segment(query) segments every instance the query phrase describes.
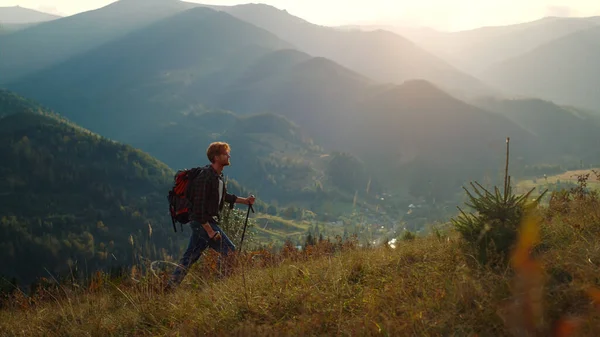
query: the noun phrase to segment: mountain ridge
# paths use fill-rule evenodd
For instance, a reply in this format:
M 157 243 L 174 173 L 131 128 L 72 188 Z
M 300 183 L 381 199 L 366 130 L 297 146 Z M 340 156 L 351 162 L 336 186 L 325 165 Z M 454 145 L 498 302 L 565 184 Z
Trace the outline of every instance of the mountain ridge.
M 438 57 L 429 53 L 413 42 L 399 35 L 387 31 L 367 32 L 344 32 L 331 27 L 316 25 L 271 6 L 258 4 L 244 4 L 246 5 L 224 6 L 214 7 L 270 31 L 293 44 L 298 49 L 304 51 L 314 56 L 326 57 L 344 66 L 380 82 L 393 82 L 397 84 L 409 79 L 426 79 L 439 85 L 444 86 L 445 90 L 458 94 L 469 96 L 485 93 L 489 94 L 496 91 L 469 74 L 463 73 Z
M 427 29 L 421 29 L 397 27 L 387 27 L 388 30 L 396 32 L 407 37 L 427 50 L 441 57 L 448 62 L 462 70 L 466 71 L 487 82 L 483 75 L 486 69 L 492 65 L 510 58 L 519 56 L 532 50 L 539 46 L 575 32 L 600 25 L 600 17 L 584 17 L 580 18 L 562 17 L 546 17 L 542 19 L 509 25 L 481 27 L 467 30 L 452 32 L 444 32 Z
M 585 30 L 577 31 L 542 45 L 527 53 L 494 65 L 488 69 L 483 78 L 503 88 L 509 92 L 523 96 L 533 96 L 552 101 L 562 105 L 574 105 L 600 112 L 600 100 L 597 89 L 600 72 L 600 67 L 592 61 L 600 56 L 600 25 Z
M 4 7 L 0 7 L 0 24 L 31 24 L 44 22 L 59 19 L 63 16 L 48 13 L 28 8 L 23 7 L 16 5 L 17 6 Z
M 130 2 L 117 1 L 100 8 L 42 23 L 28 29 L 21 30 L 0 36 L 0 43 L 3 47 L 5 54 L 0 60 L 0 73 L 4 73 L 0 81 L 0 86 L 18 79 L 50 66 L 54 66 L 82 53 L 87 52 L 115 39 L 140 29 L 152 23 L 177 13 L 196 6 L 192 4 L 179 1 L 150 1 Z M 112 25 L 106 25 L 107 20 L 111 21 Z

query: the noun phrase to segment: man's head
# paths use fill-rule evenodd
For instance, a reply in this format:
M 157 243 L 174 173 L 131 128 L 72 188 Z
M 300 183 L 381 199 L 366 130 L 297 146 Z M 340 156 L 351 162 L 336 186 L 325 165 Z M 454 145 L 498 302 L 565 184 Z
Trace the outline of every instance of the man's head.
M 207 156 L 210 162 L 217 165 L 224 167 L 230 165 L 230 147 L 228 143 L 222 142 L 214 142 L 209 145 L 207 152 Z

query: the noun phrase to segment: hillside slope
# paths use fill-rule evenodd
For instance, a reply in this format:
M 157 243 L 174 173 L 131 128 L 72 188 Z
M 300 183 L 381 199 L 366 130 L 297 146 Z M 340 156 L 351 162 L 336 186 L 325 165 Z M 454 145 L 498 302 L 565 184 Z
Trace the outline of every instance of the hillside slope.
M 519 99 L 505 100 L 490 98 L 483 98 L 471 103 L 487 110 L 495 112 L 507 117 L 533 134 L 543 143 L 544 147 L 539 149 L 539 154 L 546 156 L 548 162 L 554 160 L 557 164 L 568 157 L 573 163 L 582 160 L 587 163 L 599 163 L 600 154 L 600 132 L 600 114 L 573 107 L 557 105 L 551 102 L 538 99 Z M 558 153 L 563 153 L 563 158 L 555 156 Z
M 353 241 L 324 240 L 301 251 L 289 246 L 280 251 L 259 250 L 243 256 L 234 273 L 228 278 L 215 280 L 211 261 L 195 266 L 180 288 L 170 293 L 161 292 L 161 280 L 151 274 L 141 275 L 133 270 L 130 279 L 112 283 L 101 275 L 86 289 L 73 289 L 66 284 L 57 290 L 51 283 L 48 290 L 40 291 L 40 302 L 30 306 L 20 294 L 15 294 L 0 313 L 0 328 L 14 334 L 24 333 L 30 336 L 71 335 L 83 332 L 122 335 L 134 331 L 143 336 L 171 333 L 186 335 L 318 335 L 404 336 L 408 335 L 431 336 L 461 335 L 500 336 L 529 335 L 556 336 L 597 336 L 600 332 L 599 294 L 596 265 L 588 262 L 600 260 L 600 246 L 594 238 L 599 231 L 600 209 L 597 198 L 584 201 L 570 201 L 568 209 L 552 208 L 544 211 L 545 221 L 522 226 L 528 229 L 517 247 L 535 250 L 535 255 L 512 250 L 515 262 L 499 270 L 479 266 L 465 249 L 464 242 L 453 230 L 422 238 L 399 238 L 388 246 L 371 248 L 360 247 Z
M 29 29 L 22 30 L 6 35 L 0 35 L 0 43 L 3 55 L 0 59 L 0 84 L 5 84 L 18 79 L 24 76 L 60 63 L 68 59 L 128 34 L 159 20 L 195 6 L 192 4 L 176 0 L 120 0 L 98 9 L 89 11 L 39 24 Z
M 535 21 L 510 25 L 482 27 L 470 30 L 451 32 L 442 32 L 429 29 L 409 29 L 392 27 L 387 28 L 408 38 L 425 49 L 441 57 L 451 64 L 474 75 L 478 76 L 492 65 L 529 52 L 542 45 L 576 32 L 591 28 L 600 25 L 600 17 L 546 17 Z
M 270 6 L 261 4 L 247 4 L 234 6 L 215 6 L 214 8 L 227 12 L 241 19 L 268 30 L 293 44 L 295 48 L 313 55 L 328 58 L 344 66 L 381 82 L 392 82 L 398 84 L 410 79 L 423 79 L 431 82 L 456 95 L 473 96 L 492 93 L 496 91 L 470 75 L 460 71 L 436 56 L 429 53 L 416 44 L 401 36 L 387 31 L 359 32 L 343 31 L 330 27 L 316 25 Z
M 64 114 L 71 120 L 102 135 L 129 143 L 158 122 L 177 121 L 182 112 L 202 102 L 201 98 L 209 96 L 210 90 L 194 90 L 195 101 L 187 101 L 181 98 L 184 89 L 198 80 L 205 80 L 212 83 L 212 88 L 219 88 L 219 81 L 227 81 L 227 73 L 232 73 L 268 52 L 287 46 L 287 44 L 268 32 L 250 25 L 227 14 L 204 8 L 194 8 L 153 24 L 128 36 L 111 42 L 59 65 L 39 72 L 8 85 L 10 89 L 37 100 Z
M 25 283 L 38 276 L 64 275 L 71 270 L 76 274 L 103 267 L 126 265 L 132 262 L 136 251 L 148 257 L 158 257 L 162 248 L 170 252 L 178 252 L 178 246 L 171 235 L 172 229 L 166 213 L 165 194 L 171 183 L 173 171 L 165 165 L 146 154 L 129 146 L 107 140 L 40 108 L 29 102 L 29 106 L 13 99 L 15 96 L 2 91 L 0 95 L 0 111 L 7 114 L 0 119 L 0 155 L 3 159 L 0 165 L 0 205 L 1 223 L 0 246 L 6 255 L 0 268 L 0 274 L 16 278 Z M 133 248 L 129 242 L 130 234 L 135 243 Z M 150 226 L 154 234 L 149 236 Z
M 61 16 L 46 13 L 18 6 L 13 6 L 11 7 L 0 7 L 0 24 L 31 24 L 55 20 L 61 18 Z
M 518 96 L 535 97 L 553 101 L 558 104 L 581 107 L 600 112 L 600 65 L 596 61 L 600 56 L 600 26 L 576 32 L 545 44 L 529 52 L 493 65 L 481 76 L 486 80 Z

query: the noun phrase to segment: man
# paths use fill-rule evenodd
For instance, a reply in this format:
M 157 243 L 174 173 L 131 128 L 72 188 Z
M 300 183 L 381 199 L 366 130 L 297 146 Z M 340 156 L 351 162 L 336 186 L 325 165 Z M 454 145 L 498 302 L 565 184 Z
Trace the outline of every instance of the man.
M 254 195 L 244 199 L 228 193 L 223 178 L 223 168 L 230 165 L 230 145 L 223 142 L 213 142 L 208 148 L 206 153 L 211 164 L 207 165 L 203 171 L 191 182 L 189 198 L 193 204 L 189 222 L 192 232 L 188 247 L 180 261 L 179 265 L 173 273 L 169 282 L 168 289 L 180 284 L 190 268 L 200 257 L 203 251 L 209 247 L 220 253 L 223 258 L 235 251 L 235 247 L 231 241 L 218 225 L 217 220 L 225 202 L 229 203 L 229 207 L 233 208 L 235 203 L 250 205 L 255 201 Z

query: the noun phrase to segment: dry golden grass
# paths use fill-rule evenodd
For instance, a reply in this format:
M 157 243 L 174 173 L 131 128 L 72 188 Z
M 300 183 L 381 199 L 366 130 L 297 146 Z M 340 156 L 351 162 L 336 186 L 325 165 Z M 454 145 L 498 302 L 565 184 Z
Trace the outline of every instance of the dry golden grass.
M 543 187 L 548 185 L 546 184 L 555 184 L 560 181 L 566 183 L 578 184 L 579 177 L 585 175 L 589 175 L 587 182 L 588 187 L 592 189 L 600 190 L 600 179 L 593 179 L 598 177 L 598 173 L 600 173 L 600 168 L 596 168 L 594 169 L 573 170 L 554 175 L 549 176 L 545 179 L 541 177 L 534 179 L 526 179 L 518 182 L 515 187 L 516 192 L 523 193 L 534 187 Z
M 453 233 L 443 237 L 431 236 L 400 243 L 396 249 L 385 247 L 367 249 L 348 243 L 342 247 L 324 242 L 302 253 L 289 248 L 274 256 L 266 252 L 246 255 L 243 263 L 226 279 L 216 279 L 207 273 L 213 268 L 212 255 L 190 273 L 182 286 L 173 293 L 162 293 L 159 280 L 151 275 L 136 282 L 111 283 L 100 276 L 86 291 L 73 291 L 65 288 L 43 293 L 44 297 L 33 301 L 18 295 L 0 313 L 0 333 L 9 336 L 189 336 L 204 335 L 283 336 L 287 335 L 480 336 L 600 336 L 599 293 L 596 289 L 600 282 L 600 202 L 593 198 L 571 201 L 566 209 L 546 211 L 525 220 L 510 268 L 500 271 L 477 267 L 472 257 L 464 254 L 461 240 Z

